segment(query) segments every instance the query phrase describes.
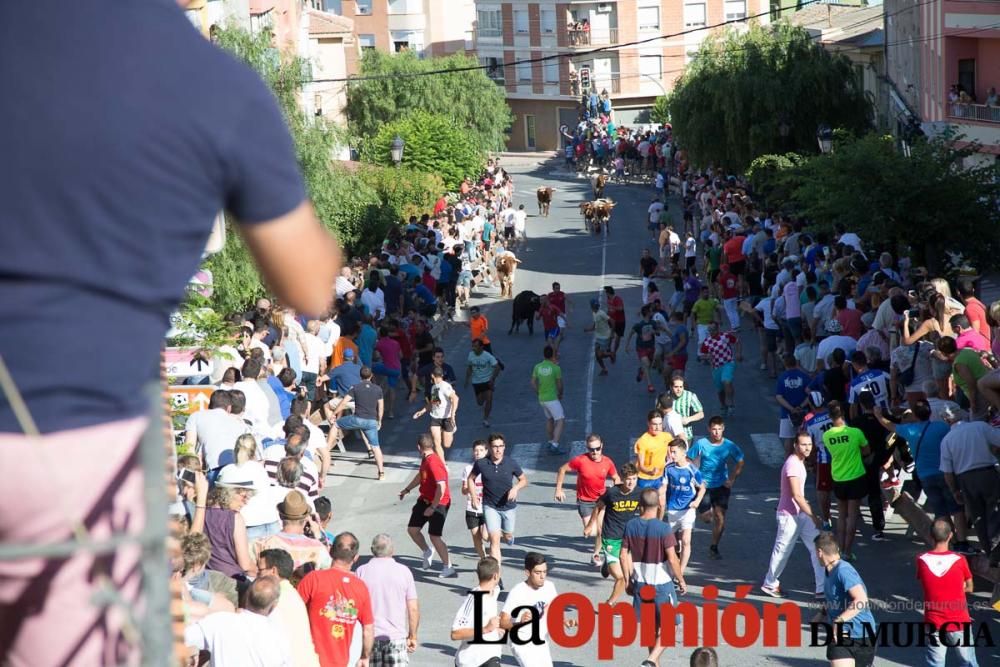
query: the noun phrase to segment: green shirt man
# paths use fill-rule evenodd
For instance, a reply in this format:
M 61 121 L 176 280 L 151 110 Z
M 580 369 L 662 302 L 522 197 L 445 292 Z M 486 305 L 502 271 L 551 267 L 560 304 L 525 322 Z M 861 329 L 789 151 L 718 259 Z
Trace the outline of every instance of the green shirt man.
M 532 373 L 532 385 L 535 389 L 540 403 L 546 403 L 559 400 L 561 392 L 562 377 L 561 368 L 549 358 L 547 358 L 535 366 Z M 547 347 L 546 352 L 551 349 Z
M 834 482 L 844 482 L 851 481 L 863 476 L 865 472 L 862 451 L 868 444 L 864 434 L 860 429 L 848 426 L 834 426 L 823 433 L 823 443 L 831 456 L 831 474 Z

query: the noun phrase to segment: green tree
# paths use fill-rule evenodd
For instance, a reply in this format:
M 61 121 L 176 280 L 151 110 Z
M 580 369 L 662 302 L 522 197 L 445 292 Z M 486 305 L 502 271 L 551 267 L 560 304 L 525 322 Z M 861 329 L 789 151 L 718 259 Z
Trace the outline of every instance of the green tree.
M 1000 218 L 995 203 L 1000 194 L 995 167 L 963 168 L 964 159 L 975 152 L 975 146 L 957 147 L 953 136 L 920 142 L 912 147 L 910 158 L 901 154 L 892 137 L 870 134 L 856 139 L 850 138 L 836 143 L 833 154 L 815 156 L 786 171 L 785 183 L 789 185 L 791 202 L 800 214 L 828 228 L 838 223 L 862 236 L 865 241 L 900 252 L 905 246 L 909 246 L 917 263 L 940 268 L 942 248 L 957 251 L 973 259 L 980 270 L 996 265 L 999 248 L 995 230 Z
M 669 99 L 667 96 L 659 96 L 654 100 L 654 105 L 650 113 L 651 122 L 662 124 L 670 122 Z
M 760 155 L 751 162 L 746 171 L 747 176 L 756 196 L 767 206 L 781 206 L 787 203 L 796 182 L 791 176 L 790 171 L 804 161 L 805 157 L 797 153 Z
M 689 150 L 693 162 L 699 164 L 713 163 L 735 171 L 742 171 L 757 155 L 790 151 L 817 152 L 816 131 L 821 123 L 861 134 L 870 124 L 870 107 L 851 64 L 844 56 L 832 54 L 816 43 L 805 30 L 782 22 L 772 26 L 752 25 L 747 32 L 727 31 L 708 38 L 675 86 L 669 100 L 669 110 L 677 140 Z M 787 125 L 788 137 L 782 137 L 778 127 Z
M 359 80 L 351 82 L 347 90 L 347 113 L 351 135 L 359 137 L 373 137 L 382 126 L 418 110 L 446 116 L 453 126 L 467 132 L 478 151 L 485 152 L 503 150 L 514 118 L 506 102 L 504 89 L 492 81 L 483 70 L 456 71 L 443 74 L 425 75 L 426 72 L 478 67 L 477 60 L 461 55 L 422 59 L 411 53 L 387 54 L 371 49 L 365 51 L 360 66 Z
M 416 170 L 440 175 L 447 187 L 455 190 L 466 176 L 474 176 L 481 167 L 485 155 L 474 143 L 468 132 L 447 116 L 416 109 L 402 118 L 383 124 L 374 135 L 363 144 L 362 155 L 366 161 L 384 165 L 391 164 L 391 144 L 397 135 L 405 141 L 402 164 Z

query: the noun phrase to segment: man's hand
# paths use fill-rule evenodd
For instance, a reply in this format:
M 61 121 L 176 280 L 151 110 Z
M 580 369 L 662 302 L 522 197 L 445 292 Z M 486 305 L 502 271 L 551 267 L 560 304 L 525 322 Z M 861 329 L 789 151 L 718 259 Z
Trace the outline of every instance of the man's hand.
M 406 649 L 408 653 L 414 653 L 418 646 L 418 642 L 415 636 L 408 636 L 406 640 Z
M 734 481 L 733 479 L 727 479 L 725 483 L 724 484 L 725 487 L 731 489 L 733 485 Z
M 412 418 L 415 420 L 419 419 L 422 415 L 426 413 L 426 409 L 421 409 L 414 413 Z
M 518 489 L 516 487 L 512 487 L 508 493 L 507 497 L 510 502 L 515 502 L 518 493 Z
M 411 490 L 407 488 L 403 488 L 399 493 L 398 496 L 400 500 L 404 500 L 403 499 L 410 491 Z
M 484 634 L 496 631 L 500 629 L 500 616 L 493 616 L 489 621 L 485 627 L 484 625 L 483 632 Z
M 369 658 L 362 657 L 357 661 L 356 666 L 357 667 L 369 667 Z
M 434 514 L 435 508 L 432 506 L 428 506 L 424 511 L 423 513 L 424 517 L 429 518 Z
M 199 471 L 195 471 L 195 477 L 194 486 L 196 494 L 197 505 L 204 505 L 207 498 L 209 487 L 205 474 Z
M 687 593 L 686 584 L 682 576 L 677 582 L 677 587 L 679 594 L 683 595 Z
M 590 537 L 594 535 L 594 529 L 593 524 L 589 523 L 583 528 L 583 537 Z
M 558 502 L 563 502 L 565 499 L 565 492 L 561 489 L 557 489 L 554 495 L 554 499 Z

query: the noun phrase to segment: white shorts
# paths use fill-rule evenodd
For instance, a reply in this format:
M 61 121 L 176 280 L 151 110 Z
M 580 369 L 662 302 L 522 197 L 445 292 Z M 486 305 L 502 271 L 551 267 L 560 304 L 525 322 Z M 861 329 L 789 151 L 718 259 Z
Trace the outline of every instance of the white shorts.
M 779 438 L 786 439 L 796 437 L 796 430 L 790 418 L 785 417 L 780 419 L 779 424 Z
M 555 401 L 541 402 L 540 404 L 547 418 L 557 421 L 565 419 L 564 411 L 560 401 L 556 399 Z
M 668 522 L 672 531 L 675 532 L 682 530 L 692 530 L 694 525 L 696 516 L 696 510 L 692 508 L 681 510 L 668 510 Z

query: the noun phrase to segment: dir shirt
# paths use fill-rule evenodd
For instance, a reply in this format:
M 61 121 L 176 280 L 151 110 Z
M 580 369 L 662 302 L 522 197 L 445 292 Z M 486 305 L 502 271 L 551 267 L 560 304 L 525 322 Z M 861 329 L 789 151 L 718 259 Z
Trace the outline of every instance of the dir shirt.
M 3 251 L 0 255 L 0 288 L 5 314 L 0 320 L 0 352 L 42 433 L 112 422 L 144 414 L 149 408 L 144 385 L 159 378 L 160 351 L 169 322 L 197 268 L 216 215 L 225 208 L 244 226 L 281 218 L 307 198 L 291 138 L 275 98 L 258 75 L 203 37 L 174 0 L 123 3 L 112 0 L 3 3 L 3 22 L 8 28 L 0 41 L 0 78 L 5 102 L 0 104 L 0 214 L 3 225 Z M 21 432 L 8 402 L 0 399 L 0 432 Z

